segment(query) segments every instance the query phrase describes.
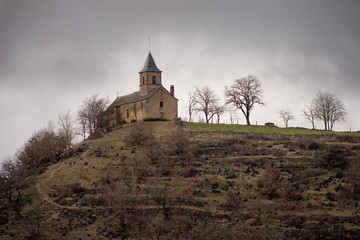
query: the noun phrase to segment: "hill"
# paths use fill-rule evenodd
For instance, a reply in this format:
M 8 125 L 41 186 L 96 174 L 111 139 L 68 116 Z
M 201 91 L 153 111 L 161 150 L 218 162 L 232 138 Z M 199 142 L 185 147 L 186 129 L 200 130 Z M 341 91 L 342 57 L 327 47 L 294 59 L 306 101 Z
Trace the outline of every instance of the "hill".
M 289 133 L 276 132 L 268 133 L 232 129 L 220 129 L 215 125 L 186 124 L 182 127 L 169 122 L 151 122 L 124 125 L 100 138 L 86 141 L 75 146 L 73 151 L 56 163 L 48 166 L 42 174 L 27 177 L 28 186 L 24 191 L 23 203 L 16 207 L 1 199 L 0 239 L 170 239 L 312 239 L 316 238 L 343 239 L 353 239 L 360 238 L 359 182 L 360 140 L 358 133 L 350 134 Z

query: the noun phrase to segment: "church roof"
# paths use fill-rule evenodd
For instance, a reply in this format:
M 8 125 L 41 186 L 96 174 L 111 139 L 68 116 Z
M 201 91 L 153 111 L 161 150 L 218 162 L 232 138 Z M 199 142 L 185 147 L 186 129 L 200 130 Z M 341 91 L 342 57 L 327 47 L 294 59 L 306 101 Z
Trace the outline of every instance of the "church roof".
M 157 67 L 153 58 L 151 54 L 151 52 L 149 52 L 149 53 L 146 60 L 143 68 L 139 73 L 148 72 L 161 72 L 161 70 Z
M 161 88 L 161 86 L 160 86 L 153 89 L 147 94 L 142 96 L 140 95 L 140 91 L 135 92 L 131 94 L 119 97 L 116 98 L 114 102 L 110 105 L 108 109 L 112 109 L 112 108 L 127 104 L 132 103 L 133 103 L 148 99 L 149 98 L 154 95 L 157 91 L 157 90 Z

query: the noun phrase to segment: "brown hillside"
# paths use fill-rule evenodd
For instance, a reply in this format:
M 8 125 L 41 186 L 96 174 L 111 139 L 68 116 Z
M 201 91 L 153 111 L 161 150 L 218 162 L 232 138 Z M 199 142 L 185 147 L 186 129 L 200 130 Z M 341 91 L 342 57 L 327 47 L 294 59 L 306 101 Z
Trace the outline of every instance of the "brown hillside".
M 0 239 L 30 239 L 40 235 L 41 239 L 238 239 L 356 239 L 360 238 L 359 180 L 360 138 L 330 135 L 325 136 L 265 134 L 225 132 L 192 132 L 168 122 L 155 123 L 129 124 L 98 139 L 86 141 L 76 146 L 73 155 L 47 167 L 46 171 L 36 176 L 28 177 L 29 188 L 25 190 L 25 200 L 18 209 L 13 208 L 5 199 L 1 199 Z

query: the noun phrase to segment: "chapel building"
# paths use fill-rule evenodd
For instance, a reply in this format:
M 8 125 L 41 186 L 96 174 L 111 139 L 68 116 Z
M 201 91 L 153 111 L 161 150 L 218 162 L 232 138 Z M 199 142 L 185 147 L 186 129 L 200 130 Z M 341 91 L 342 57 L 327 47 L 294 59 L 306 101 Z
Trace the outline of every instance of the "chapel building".
M 157 118 L 173 120 L 178 117 L 178 99 L 175 98 L 174 93 L 174 85 L 170 85 L 170 92 L 162 86 L 162 72 L 156 65 L 151 53 L 150 51 L 143 67 L 139 74 L 139 90 L 131 94 L 123 96 L 117 97 L 105 112 L 104 116 L 110 127 L 121 123 L 137 121 L 142 121 L 145 119 Z

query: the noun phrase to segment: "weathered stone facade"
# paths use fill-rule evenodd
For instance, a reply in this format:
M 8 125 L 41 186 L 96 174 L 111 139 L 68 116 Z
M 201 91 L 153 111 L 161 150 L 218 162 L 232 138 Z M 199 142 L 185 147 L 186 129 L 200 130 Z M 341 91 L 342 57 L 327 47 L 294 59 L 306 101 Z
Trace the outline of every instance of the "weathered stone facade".
M 170 92 L 162 86 L 161 70 L 158 69 L 150 52 L 149 51 L 144 67 L 139 73 L 139 84 L 140 90 L 131 94 L 119 97 L 118 96 L 105 112 L 102 121 L 107 123 L 107 125 L 112 126 L 126 122 L 137 121 L 141 121 L 147 118 L 160 118 L 172 120 L 178 117 L 178 100 L 174 96 L 174 86 L 170 86 Z

